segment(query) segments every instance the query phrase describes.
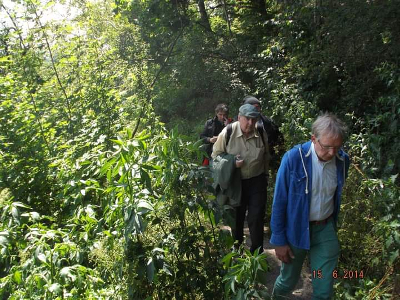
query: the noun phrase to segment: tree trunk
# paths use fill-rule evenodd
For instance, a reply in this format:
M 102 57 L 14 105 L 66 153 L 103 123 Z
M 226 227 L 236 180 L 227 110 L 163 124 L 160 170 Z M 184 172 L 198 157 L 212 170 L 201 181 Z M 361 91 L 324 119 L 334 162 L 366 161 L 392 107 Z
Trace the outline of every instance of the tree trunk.
M 201 23 L 206 29 L 207 30 L 211 32 L 212 31 L 211 28 L 209 21 L 209 20 L 205 7 L 204 0 L 198 0 L 198 4 L 199 10 L 201 17 Z
M 256 12 L 265 20 L 267 20 L 268 17 L 266 9 L 265 0 L 252 0 L 252 5 L 254 8 L 255 12 Z

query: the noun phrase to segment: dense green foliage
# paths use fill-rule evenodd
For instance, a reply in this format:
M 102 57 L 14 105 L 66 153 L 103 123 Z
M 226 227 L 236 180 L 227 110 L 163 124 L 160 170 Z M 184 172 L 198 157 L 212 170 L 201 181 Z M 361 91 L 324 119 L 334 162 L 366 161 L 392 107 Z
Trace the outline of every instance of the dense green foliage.
M 263 111 L 280 125 L 288 148 L 309 138 L 310 125 L 320 111 L 331 110 L 349 124 L 349 135 L 345 145 L 353 163 L 344 193 L 339 229 L 342 250 L 338 269 L 340 277 L 346 272 L 353 278 L 338 278 L 335 290 L 337 299 L 394 299 L 400 292 L 400 203 L 399 181 L 400 49 L 400 3 L 396 1 L 331 0 L 327 1 L 281 1 L 243 0 L 205 1 L 123 0 L 96 2 L 72 1 L 69 20 L 48 20 L 48 9 L 63 10 L 53 2 L 26 0 L 0 2 L 2 20 L 0 33 L 0 298 L 5 299 L 219 299 L 224 295 L 226 299 L 266 298 L 270 293 L 261 284 L 260 273 L 267 270 L 263 255 L 228 253 L 233 241 L 221 225 L 221 213 L 211 192 L 209 170 L 198 165 L 202 156 L 197 139 L 206 118 L 211 116 L 216 103 L 227 102 L 234 117 L 243 96 L 250 93 L 264 101 Z

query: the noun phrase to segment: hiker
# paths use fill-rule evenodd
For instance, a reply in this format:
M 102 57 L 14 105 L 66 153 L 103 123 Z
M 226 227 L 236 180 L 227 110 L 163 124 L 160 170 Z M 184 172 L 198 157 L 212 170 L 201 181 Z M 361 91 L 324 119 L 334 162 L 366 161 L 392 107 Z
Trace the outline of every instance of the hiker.
M 349 156 L 341 149 L 346 133 L 346 125 L 334 115 L 329 113 L 325 113 L 317 118 L 312 126 L 311 141 L 296 146 L 284 154 L 277 176 L 275 188 L 271 219 L 271 229 L 272 233 L 270 243 L 275 246 L 275 252 L 278 259 L 282 261 L 280 273 L 275 282 L 273 293 L 273 299 L 286 299 L 286 295 L 294 288 L 299 278 L 304 260 L 308 253 L 312 272 L 313 299 L 331 299 L 333 292 L 333 273 L 336 269 L 339 255 L 339 244 L 336 229 L 336 225 L 339 212 L 342 190 L 349 166 Z
M 268 143 L 270 156 L 270 168 L 277 172 L 279 166 L 280 160 L 284 152 L 284 139 L 283 134 L 279 131 L 279 127 L 273 122 L 273 120 L 267 117 L 261 113 L 261 101 L 252 95 L 249 95 L 244 97 L 242 104 L 250 104 L 256 107 L 261 114 L 257 126 L 263 127 L 266 132 L 268 136 Z
M 226 125 L 232 120 L 228 118 L 229 109 L 227 105 L 223 103 L 216 105 L 214 118 L 207 120 L 205 124 L 203 132 L 200 135 L 200 139 L 202 139 L 205 146 L 205 150 L 207 154 L 207 157 L 204 157 L 202 165 L 209 165 L 209 160 L 211 157 L 213 146 L 216 141 L 219 134 Z
M 229 204 L 234 207 L 234 222 L 232 228 L 233 236 L 236 242 L 236 249 L 243 241 L 243 233 L 246 210 L 248 213 L 247 220 L 250 233 L 251 244 L 250 251 L 253 252 L 257 249 L 263 252 L 264 219 L 266 199 L 266 174 L 268 173 L 269 155 L 267 144 L 268 140 L 267 134 L 263 131 L 256 130 L 256 123 L 260 116 L 260 112 L 253 106 L 249 104 L 244 104 L 239 109 L 238 121 L 234 122 L 223 129 L 214 145 L 212 154 L 214 174 L 217 174 L 220 192 L 229 196 Z M 231 174 L 233 178 L 228 178 Z

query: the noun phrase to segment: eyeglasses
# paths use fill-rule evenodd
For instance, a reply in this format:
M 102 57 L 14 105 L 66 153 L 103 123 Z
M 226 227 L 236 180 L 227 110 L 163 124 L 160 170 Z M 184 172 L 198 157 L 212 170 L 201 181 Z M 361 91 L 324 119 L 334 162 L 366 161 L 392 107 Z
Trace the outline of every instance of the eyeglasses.
M 342 145 L 338 146 L 328 146 L 321 144 L 319 139 L 317 139 L 318 142 L 320 146 L 323 150 L 328 150 L 326 151 L 333 150 L 337 151 L 340 150 L 342 147 Z

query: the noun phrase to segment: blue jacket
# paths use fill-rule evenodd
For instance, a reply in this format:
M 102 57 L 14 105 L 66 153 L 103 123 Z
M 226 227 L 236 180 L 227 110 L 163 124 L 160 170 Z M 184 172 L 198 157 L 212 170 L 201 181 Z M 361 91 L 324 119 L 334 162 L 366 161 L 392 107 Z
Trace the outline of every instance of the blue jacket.
M 277 174 L 271 218 L 271 227 L 272 233 L 270 243 L 277 246 L 281 246 L 290 244 L 298 248 L 306 249 L 310 249 L 309 214 L 309 210 L 311 201 L 312 181 L 312 171 L 311 140 L 303 144 L 295 146 L 284 155 L 279 169 Z M 340 206 L 340 200 L 345 179 L 347 176 L 349 165 L 349 157 L 344 151 L 340 150 L 336 156 L 336 160 L 338 184 L 334 199 L 334 208 L 333 217 L 336 224 Z

